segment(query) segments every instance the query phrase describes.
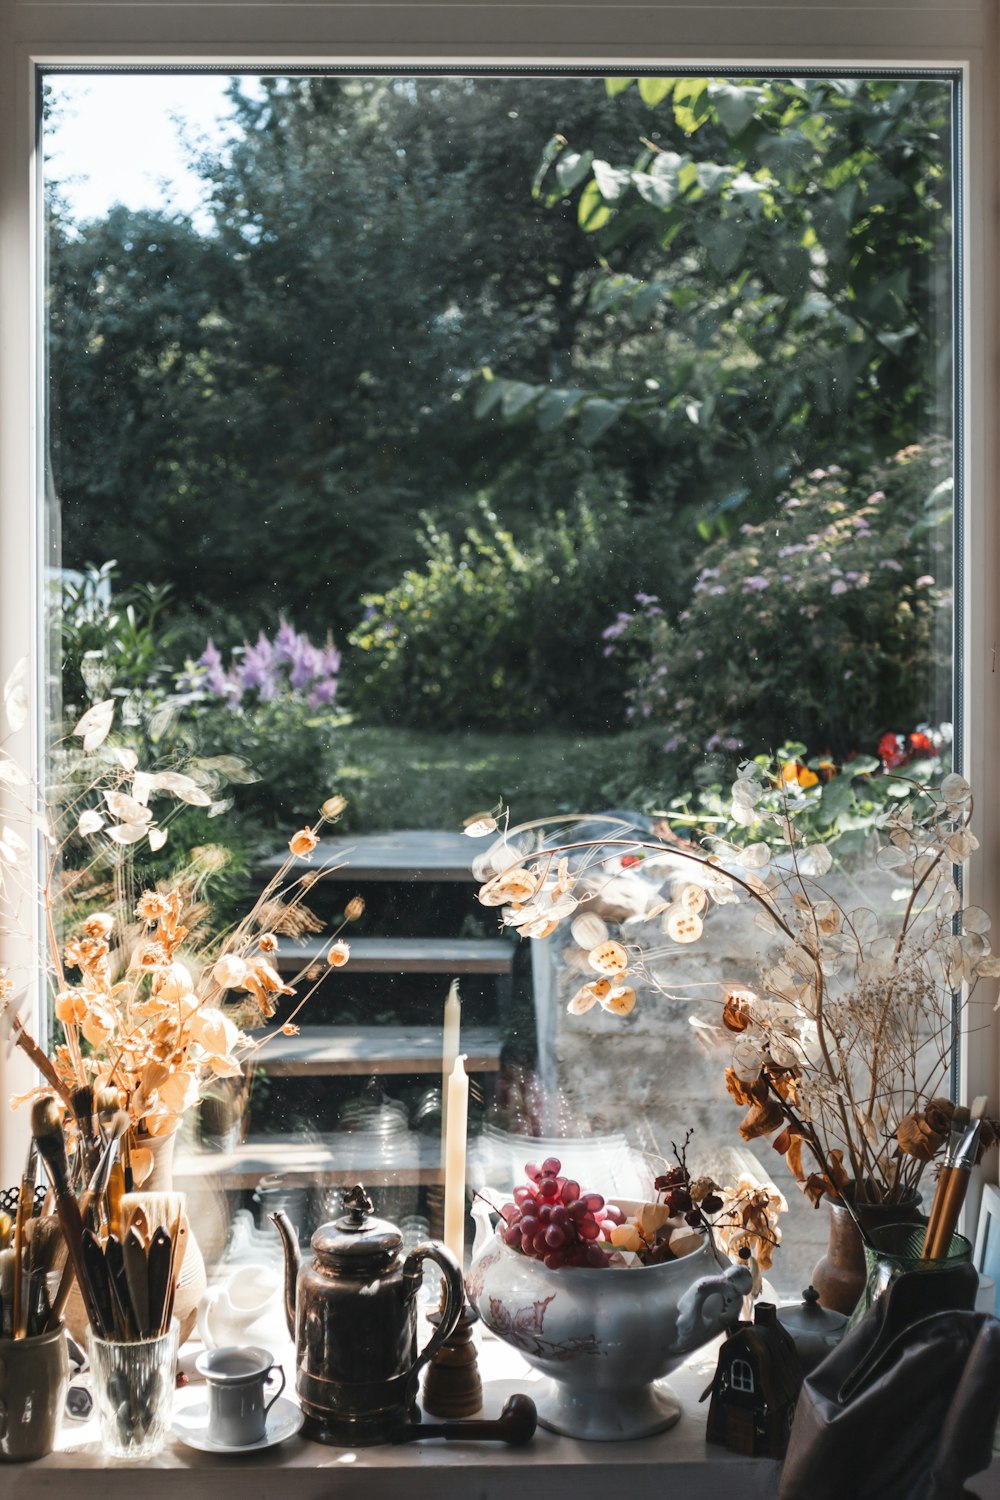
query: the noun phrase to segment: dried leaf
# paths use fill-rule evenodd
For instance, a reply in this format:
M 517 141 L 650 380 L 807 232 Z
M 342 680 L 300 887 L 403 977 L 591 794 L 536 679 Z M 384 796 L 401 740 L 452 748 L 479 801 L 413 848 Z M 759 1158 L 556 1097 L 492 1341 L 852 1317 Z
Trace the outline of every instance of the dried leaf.
M 121 791 L 104 791 L 104 799 L 113 816 L 125 823 L 137 823 L 142 824 L 150 822 L 152 818 L 151 810 L 134 798 Z
M 165 771 L 152 775 L 149 779 L 152 788 L 167 792 L 185 803 L 196 806 L 210 806 L 212 800 L 209 794 L 190 777 L 177 772 Z
M 10 674 L 4 688 L 4 704 L 7 723 L 10 730 L 15 733 L 19 732 L 27 722 L 28 712 L 27 687 L 27 657 L 22 657 L 17 663 Z
M 81 836 L 88 836 L 97 832 L 104 827 L 104 818 L 100 813 L 90 808 L 82 813 L 78 822 L 77 831 Z
M 498 826 L 497 820 L 490 816 L 477 816 L 465 825 L 463 829 L 464 834 L 471 838 L 480 838 L 495 832 Z
M 82 738 L 84 751 L 88 752 L 96 748 L 104 741 L 111 729 L 114 715 L 115 699 L 109 699 L 94 705 L 84 713 L 73 730 L 73 735 Z
M 609 976 L 620 976 L 627 971 L 629 961 L 627 952 L 623 946 L 613 940 L 608 940 L 593 948 L 588 954 L 588 961 L 592 969 L 601 974 Z
M 609 930 L 606 923 L 594 913 L 582 913 L 573 920 L 570 929 L 573 939 L 581 947 L 589 951 L 598 947 L 609 939 Z
M 0 781 L 13 786 L 22 786 L 27 785 L 28 779 L 16 762 L 5 756 L 0 756 Z
M 113 841 L 122 845 L 130 845 L 138 842 L 147 836 L 148 824 L 144 823 L 126 823 L 107 827 L 107 836 Z

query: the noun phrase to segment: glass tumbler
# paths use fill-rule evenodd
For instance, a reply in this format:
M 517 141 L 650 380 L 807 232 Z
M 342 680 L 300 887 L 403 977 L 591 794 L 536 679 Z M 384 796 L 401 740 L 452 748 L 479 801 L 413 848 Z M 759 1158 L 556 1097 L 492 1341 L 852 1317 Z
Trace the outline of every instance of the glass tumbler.
M 164 1444 L 172 1413 L 179 1326 L 175 1320 L 167 1333 L 154 1338 L 132 1342 L 114 1342 L 99 1338 L 89 1329 L 87 1336 L 93 1391 L 102 1446 L 106 1454 L 119 1458 L 142 1459 L 158 1453 Z
M 848 1323 L 848 1330 L 853 1329 L 885 1289 L 903 1273 L 912 1272 L 931 1274 L 972 1260 L 972 1244 L 962 1234 L 954 1233 L 946 1255 L 935 1259 L 924 1259 L 921 1254 L 926 1231 L 926 1223 L 883 1225 L 870 1231 L 869 1242 L 864 1248 L 867 1276 L 865 1289 Z

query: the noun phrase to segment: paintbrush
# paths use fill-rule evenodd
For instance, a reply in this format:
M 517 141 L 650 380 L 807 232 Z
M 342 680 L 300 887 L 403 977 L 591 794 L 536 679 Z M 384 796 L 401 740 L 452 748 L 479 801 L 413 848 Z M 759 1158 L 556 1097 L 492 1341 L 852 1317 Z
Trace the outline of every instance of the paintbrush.
M 117 1088 L 110 1085 L 104 1085 L 96 1088 L 94 1092 L 94 1107 L 103 1141 L 107 1143 L 109 1128 L 114 1118 L 121 1108 L 121 1097 Z
M 945 1259 L 948 1254 L 971 1178 L 971 1173 L 978 1154 L 983 1112 L 986 1106 L 986 1096 L 979 1096 L 974 1101 L 972 1108 L 956 1107 L 952 1121 L 947 1154 L 940 1172 L 921 1254 L 923 1259 Z
M 141 1340 L 149 1337 L 152 1331 L 150 1323 L 147 1247 L 142 1237 L 134 1227 L 129 1227 L 122 1244 L 126 1282 L 135 1322 L 137 1338 Z
M 0 1249 L 0 1337 L 13 1338 L 13 1282 L 14 1252 L 13 1248 Z
M 24 1273 L 25 1239 L 27 1224 L 33 1215 L 35 1179 L 37 1171 L 38 1149 L 34 1140 L 32 1140 L 21 1182 L 16 1211 L 14 1239 L 14 1281 L 13 1285 L 12 1334 L 14 1339 L 24 1338 L 27 1327 L 28 1291 L 27 1278 Z
M 81 1221 L 86 1221 L 92 1206 L 107 1189 L 110 1175 L 114 1167 L 120 1143 L 129 1125 L 128 1117 L 124 1111 L 116 1111 L 111 1129 L 110 1137 L 87 1188 L 78 1201 Z M 50 1327 L 55 1327 L 62 1316 L 76 1275 L 76 1267 L 70 1259 L 64 1268 L 51 1311 Z M 113 1233 L 112 1216 L 109 1209 L 107 1217 Z
M 82 1163 L 85 1176 L 89 1178 L 96 1168 L 101 1149 L 94 1118 L 94 1088 L 89 1085 L 83 1085 L 73 1091 L 71 1097 L 80 1142 Z
M 165 1319 L 170 1297 L 170 1279 L 173 1245 L 169 1231 L 160 1225 L 154 1232 L 149 1242 L 147 1255 L 149 1315 L 151 1334 L 156 1337 L 166 1331 Z
M 31 1119 L 32 1132 L 53 1187 L 57 1210 L 69 1258 L 77 1279 L 88 1318 L 95 1331 L 100 1331 L 101 1321 L 82 1255 L 83 1224 L 78 1204 L 71 1188 L 60 1109 L 53 1096 L 47 1096 L 36 1101 L 32 1108 Z
M 4 1211 L 0 1211 L 0 1251 L 10 1248 L 12 1241 L 14 1227 L 14 1223 L 9 1214 Z
M 91 1229 L 84 1229 L 82 1241 L 83 1258 L 94 1295 L 95 1305 L 99 1315 L 101 1326 L 95 1330 L 103 1340 L 114 1338 L 115 1322 L 110 1275 L 99 1240 Z
M 122 1245 L 116 1235 L 110 1234 L 105 1245 L 104 1255 L 107 1268 L 114 1306 L 119 1341 L 131 1341 L 137 1338 L 136 1324 L 127 1283 Z

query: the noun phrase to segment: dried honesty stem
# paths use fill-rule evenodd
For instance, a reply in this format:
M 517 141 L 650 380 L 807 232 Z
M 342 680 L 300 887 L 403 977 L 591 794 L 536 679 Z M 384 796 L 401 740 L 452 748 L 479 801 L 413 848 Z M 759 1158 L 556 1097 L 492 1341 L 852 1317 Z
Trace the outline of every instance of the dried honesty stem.
M 287 984 L 276 966 L 279 933 L 299 937 L 323 927 L 302 900 L 307 880 L 293 872 L 300 849 L 315 850 L 327 817 L 322 811 L 314 825 L 292 836 L 288 856 L 244 917 L 218 940 L 200 935 L 210 910 L 204 896 L 205 881 L 227 856 L 213 845 L 198 849 L 168 888 L 144 891 L 134 906 L 127 898 L 120 855 L 144 838 L 155 851 L 166 839 L 169 816 L 156 818 L 150 804 L 157 795 L 193 805 L 209 806 L 211 777 L 176 770 L 142 771 L 130 746 L 104 746 L 113 724 L 114 700 L 88 709 L 73 731 L 83 750 L 55 747 L 63 782 L 49 802 L 10 757 L 0 752 L 0 773 L 8 822 L 0 823 L 0 919 L 8 932 L 26 929 L 33 908 L 42 907 L 47 948 L 37 958 L 47 978 L 63 1040 L 48 1057 L 16 1014 L 14 979 L 0 967 L 0 1016 L 8 1012 L 12 1036 L 68 1107 L 80 1087 L 114 1088 L 135 1129 L 154 1136 L 171 1133 L 206 1085 L 216 1079 L 240 1076 L 268 1039 L 245 1034 L 275 1017 L 279 998 L 295 995 L 299 977 Z M 107 909 L 89 912 L 65 946 L 58 940 L 59 917 L 70 892 L 110 898 Z M 13 825 L 19 820 L 25 829 L 41 831 L 46 854 L 38 889 L 33 888 L 28 845 Z M 312 986 L 273 1034 L 294 1032 L 294 1018 L 313 993 Z M 67 874 L 60 863 L 71 845 L 76 857 L 83 848 L 83 866 Z M 341 815 L 343 799 L 327 799 L 330 817 Z
M 902 909 L 885 916 L 847 901 L 821 883 L 834 864 L 828 846 L 805 841 L 795 824 L 799 806 L 779 778 L 779 811 L 759 805 L 766 787 L 760 765 L 747 763 L 732 788 L 731 829 L 752 831 L 750 844 L 708 834 L 699 848 L 668 839 L 635 838 L 625 823 L 594 836 L 592 818 L 563 819 L 587 837 L 549 836 L 553 819 L 504 830 L 477 864 L 483 903 L 501 906 L 501 922 L 527 936 L 543 936 L 569 916 L 591 974 L 568 1002 L 571 1015 L 597 1006 L 624 1016 L 636 1005 L 636 990 L 625 980 L 638 973 L 664 993 L 650 964 L 667 950 L 616 940 L 604 921 L 578 908 L 595 897 L 594 870 L 610 885 L 625 872 L 669 883 L 640 916 L 644 923 L 657 919 L 671 946 L 698 942 L 712 906 L 750 900 L 773 946 L 756 982 L 727 985 L 720 999 L 717 1036 L 729 1035 L 733 1054 L 724 1075 L 727 1091 L 746 1111 L 739 1130 L 746 1141 L 768 1135 L 813 1203 L 852 1184 L 857 1201 L 898 1201 L 915 1189 L 927 1164 L 944 1148 L 952 1106 L 944 1100 L 958 1003 L 981 978 L 1000 978 L 1000 958 L 991 954 L 987 913 L 962 903 L 954 872 L 979 845 L 971 830 L 972 791 L 961 775 L 946 775 L 938 788 L 911 785 L 909 798 L 879 818 L 880 851 L 876 863 L 902 892 Z

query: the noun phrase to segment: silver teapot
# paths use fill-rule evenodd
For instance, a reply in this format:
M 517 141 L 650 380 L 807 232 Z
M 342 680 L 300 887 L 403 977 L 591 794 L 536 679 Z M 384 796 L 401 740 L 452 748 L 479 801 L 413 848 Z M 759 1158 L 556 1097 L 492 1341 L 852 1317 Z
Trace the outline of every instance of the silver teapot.
M 394 1225 L 373 1216 L 371 1201 L 360 1184 L 343 1194 L 344 1216 L 317 1229 L 310 1242 L 315 1259 L 303 1264 L 296 1234 L 283 1210 L 270 1215 L 284 1242 L 286 1318 L 296 1349 L 296 1388 L 304 1415 L 303 1435 L 321 1442 L 345 1446 L 365 1446 L 388 1441 L 403 1425 L 420 1420 L 416 1399 L 419 1372 L 456 1328 L 464 1302 L 463 1272 L 452 1254 L 440 1242 L 425 1242 L 401 1258 L 402 1235 Z M 444 1276 L 444 1296 L 440 1319 L 426 1345 L 418 1354 L 416 1304 L 426 1259 L 436 1261 Z

